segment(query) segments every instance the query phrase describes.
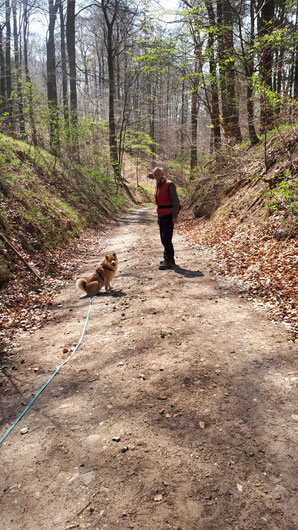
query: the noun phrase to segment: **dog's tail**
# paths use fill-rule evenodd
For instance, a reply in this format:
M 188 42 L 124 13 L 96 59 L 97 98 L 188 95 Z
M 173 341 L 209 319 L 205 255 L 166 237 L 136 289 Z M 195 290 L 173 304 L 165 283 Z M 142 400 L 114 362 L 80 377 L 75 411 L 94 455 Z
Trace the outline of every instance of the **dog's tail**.
M 81 279 L 78 279 L 76 283 L 76 287 L 82 290 L 82 291 L 86 292 L 86 285 L 87 283 L 85 279 L 83 278 L 79 278 Z

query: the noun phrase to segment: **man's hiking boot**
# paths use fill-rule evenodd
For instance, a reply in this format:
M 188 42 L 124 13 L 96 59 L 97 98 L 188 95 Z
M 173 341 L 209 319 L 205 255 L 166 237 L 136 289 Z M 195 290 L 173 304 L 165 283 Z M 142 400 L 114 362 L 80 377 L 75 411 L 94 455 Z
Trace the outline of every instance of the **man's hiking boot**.
M 170 261 L 169 260 L 165 260 L 160 263 L 159 268 L 161 270 L 172 269 L 174 264 Z

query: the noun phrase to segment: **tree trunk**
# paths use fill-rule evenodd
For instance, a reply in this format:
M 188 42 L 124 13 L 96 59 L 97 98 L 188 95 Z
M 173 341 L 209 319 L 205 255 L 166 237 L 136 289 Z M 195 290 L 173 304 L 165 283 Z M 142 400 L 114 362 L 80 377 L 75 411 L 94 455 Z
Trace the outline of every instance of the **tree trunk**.
M 219 71 L 220 82 L 221 98 L 221 105 L 223 126 L 225 137 L 229 138 L 231 133 L 229 125 L 229 112 L 228 93 L 226 73 L 226 69 L 224 65 L 226 57 L 224 37 L 223 24 L 223 5 L 222 0 L 217 0 L 217 15 L 218 37 L 218 49 Z
M 116 68 L 117 76 L 116 91 L 118 103 L 120 101 L 121 97 L 121 71 L 120 56 L 121 55 L 117 54 L 116 61 Z M 117 27 L 117 42 L 121 41 L 120 40 L 120 36 L 119 27 Z
M 29 26 L 28 7 L 27 0 L 24 1 L 23 16 L 23 43 L 24 65 L 25 70 L 26 92 L 28 100 L 28 110 L 29 118 L 31 129 L 32 142 L 34 146 L 38 145 L 34 111 L 34 102 L 32 85 L 30 76 L 29 72 L 28 61 L 28 42 Z
M 155 162 L 156 148 L 156 129 L 155 125 L 156 119 L 156 104 L 157 86 L 158 78 L 157 80 L 157 73 L 154 81 L 152 75 L 152 85 L 150 81 L 148 83 L 148 88 L 150 96 L 150 109 L 149 113 L 150 117 L 150 137 L 153 141 L 154 143 L 152 145 L 151 150 L 153 154 L 152 159 L 152 166 Z
M 182 82 L 181 93 L 181 118 L 180 122 L 181 126 L 180 137 L 180 147 L 181 153 L 185 154 L 185 126 L 187 119 L 187 106 L 185 90 L 185 81 L 184 78 Z
M 198 116 L 199 105 L 198 96 L 198 88 L 194 88 L 191 94 L 191 142 L 190 165 L 190 180 L 195 179 L 197 171 L 198 162 L 197 145 Z
M 3 26 L 0 26 L 0 119 L 5 111 L 6 88 L 5 83 L 5 61 L 3 47 Z
M 61 53 L 61 57 L 62 79 L 62 86 L 63 108 L 63 112 L 65 123 L 66 130 L 68 130 L 69 124 L 69 117 L 68 94 L 68 83 L 66 63 L 66 55 L 65 32 L 65 25 L 63 9 L 63 2 L 60 0 L 59 6 L 60 18 L 60 31 Z
M 247 106 L 248 124 L 249 136 L 251 145 L 256 145 L 259 141 L 259 139 L 256 133 L 254 122 L 254 109 L 253 88 L 252 84 L 251 79 L 247 79 Z
M 53 5 L 53 0 L 49 0 L 49 16 L 48 37 L 46 45 L 47 49 L 47 92 L 49 115 L 50 150 L 53 154 L 57 155 L 59 151 L 59 144 L 60 140 L 59 135 L 58 106 L 56 76 L 56 69 L 55 46 L 54 34 L 56 19 L 58 4 Z
M 7 114 L 5 121 L 6 122 L 7 132 L 12 132 L 12 118 L 13 120 L 12 111 L 12 101 L 11 97 L 12 95 L 12 85 L 11 62 L 11 26 L 10 21 L 11 13 L 10 0 L 5 0 L 6 18 L 6 30 L 5 53 L 5 70 L 6 88 L 6 92 L 5 111 Z
M 261 131 L 263 133 L 273 128 L 274 122 L 272 105 L 270 99 L 266 94 L 266 89 L 272 90 L 272 71 L 273 57 L 272 46 L 268 38 L 274 29 L 273 21 L 274 15 L 274 0 L 267 0 L 265 3 L 263 0 L 259 0 L 259 10 L 258 27 L 259 53 L 259 66 L 261 81 L 263 84 L 263 90 L 261 93 L 260 121 Z
M 118 11 L 119 1 L 115 1 L 111 15 L 109 17 L 108 0 L 101 0 L 102 9 L 106 26 L 106 36 L 105 43 L 107 52 L 109 83 L 109 135 L 110 157 L 111 163 L 113 170 L 115 182 L 118 184 L 120 180 L 120 172 L 116 132 L 115 117 L 115 92 L 116 88 L 115 83 L 115 51 L 113 45 L 113 30 Z
M 70 135 L 69 135 L 73 152 L 74 159 L 78 162 L 80 157 L 79 156 L 78 131 L 77 99 L 77 91 L 76 68 L 76 60 L 75 37 L 75 0 L 68 0 L 67 4 L 66 38 L 69 64 L 70 86 Z
M 210 1 L 206 1 L 206 6 L 208 14 L 209 22 L 208 44 L 209 60 L 209 69 L 211 81 L 211 112 L 212 132 L 212 136 L 214 148 L 216 152 L 220 149 L 221 145 L 221 139 L 220 120 L 219 107 L 218 84 L 216 68 L 216 64 L 214 51 L 215 43 L 214 35 L 215 23 L 215 16 L 212 4 Z
M 100 47 L 99 46 L 98 39 L 95 40 L 95 41 L 98 70 L 98 85 L 97 89 L 98 93 L 98 97 L 96 99 L 96 118 L 101 119 L 101 110 L 100 101 L 102 100 L 103 96 L 103 83 L 104 75 L 103 64 L 103 60 Z
M 239 118 L 238 101 L 236 101 L 235 78 L 235 67 L 233 57 L 235 53 L 234 49 L 233 32 L 233 19 L 231 6 L 228 0 L 218 0 L 217 4 L 218 24 L 219 31 L 218 40 L 218 54 L 220 66 L 220 79 L 222 104 L 223 124 L 226 137 L 236 143 L 240 143 L 242 139 L 239 123 Z
M 81 41 L 80 46 L 80 51 L 82 63 L 82 67 L 81 68 L 83 74 L 84 72 L 84 90 L 87 96 L 85 100 L 84 111 L 86 113 L 88 113 L 89 108 L 88 107 L 88 103 L 90 100 L 90 92 L 89 75 L 88 54 L 87 49 L 86 51 Z
M 251 145 L 255 145 L 260 141 L 256 133 L 254 122 L 254 110 L 253 87 L 253 83 L 252 78 L 254 71 L 254 56 L 253 52 L 255 44 L 255 33 L 254 29 L 255 9 L 255 0 L 250 0 L 250 22 L 251 26 L 250 31 L 250 36 L 249 49 L 246 55 L 243 47 L 244 66 L 246 75 L 247 83 L 247 103 L 248 125 L 249 134 Z M 240 19 L 239 24 L 239 28 L 241 32 L 242 21 Z M 241 37 L 241 43 L 243 42 Z
M 109 135 L 110 149 L 111 163 L 113 168 L 115 181 L 118 182 L 120 175 L 118 159 L 118 154 L 116 133 L 115 118 L 115 80 L 114 57 L 112 39 L 112 29 L 110 24 L 107 31 L 107 47 L 108 63 L 109 85 Z
M 26 135 L 25 128 L 25 124 L 23 108 L 23 94 L 22 92 L 23 88 L 22 77 L 20 56 L 19 49 L 18 35 L 17 20 L 17 14 L 16 3 L 14 0 L 13 7 L 13 23 L 14 45 L 15 68 L 16 86 L 17 97 L 18 115 L 19 129 L 19 133 L 22 139 L 25 139 Z
M 298 100 L 298 40 L 297 38 L 295 49 L 295 68 L 294 87 L 294 98 L 297 102 Z M 297 6 L 296 16 L 296 20 L 295 27 L 297 33 L 298 19 L 298 8 Z

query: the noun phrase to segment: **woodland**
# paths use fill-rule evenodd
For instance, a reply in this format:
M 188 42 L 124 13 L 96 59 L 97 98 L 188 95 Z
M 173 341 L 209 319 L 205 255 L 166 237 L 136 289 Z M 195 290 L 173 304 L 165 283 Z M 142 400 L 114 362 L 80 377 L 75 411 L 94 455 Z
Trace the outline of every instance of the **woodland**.
M 41 261 L 36 253 L 43 253 L 79 236 L 83 229 L 108 222 L 123 208 L 152 200 L 152 188 L 148 188 L 145 177 L 155 165 L 163 165 L 177 184 L 184 205 L 181 216 L 185 235 L 203 233 L 196 223 L 210 221 L 204 243 L 214 248 L 214 221 L 218 227 L 218 241 L 230 240 L 230 258 L 238 247 L 231 242 L 230 224 L 236 223 L 245 241 L 250 230 L 249 220 L 262 234 L 255 238 L 260 250 L 271 259 L 270 252 L 261 246 L 264 230 L 273 244 L 284 245 L 278 251 L 279 258 L 291 245 L 290 260 L 283 261 L 286 273 L 275 262 L 274 269 L 285 278 L 289 276 L 290 290 L 284 297 L 290 305 L 283 316 L 293 320 L 293 292 L 295 282 L 287 268 L 295 266 L 297 198 L 298 6 L 294 0 L 180 0 L 169 8 L 156 1 L 103 0 L 90 2 L 70 0 L 5 0 L 0 3 L 0 203 L 1 253 L 0 284 L 5 285 L 17 275 L 14 262 Z M 48 264 L 45 274 L 52 273 L 53 264 Z M 265 280 L 254 282 L 262 290 Z
M 293 124 L 297 113 L 298 84 L 297 3 L 293 0 L 253 0 L 181 1 L 170 11 L 166 11 L 155 1 L 101 0 L 93 3 L 58 0 L 50 2 L 7 0 L 1 4 L 0 47 L 0 66 L 1 132 L 43 148 L 73 164 L 80 163 L 112 173 L 115 180 L 121 182 L 125 170 L 124 155 L 128 152 L 137 165 L 157 157 L 182 167 L 185 178 L 194 179 L 198 176 L 200 157 L 218 157 L 234 146 L 242 143 L 257 144 L 261 137 L 276 127 Z
M 297 368 L 294 363 L 298 334 L 297 306 L 298 102 L 298 0 L 0 0 L 0 452 L 1 530 L 103 529 L 115 530 L 293 530 L 297 524 Z M 170 270 L 158 270 L 162 252 L 153 199 L 155 183 L 147 177 L 159 165 L 176 185 L 182 207 L 173 235 L 176 265 Z M 120 262 L 110 291 L 102 291 L 89 299 L 76 289 L 77 280 L 94 272 L 106 254 L 116 252 Z

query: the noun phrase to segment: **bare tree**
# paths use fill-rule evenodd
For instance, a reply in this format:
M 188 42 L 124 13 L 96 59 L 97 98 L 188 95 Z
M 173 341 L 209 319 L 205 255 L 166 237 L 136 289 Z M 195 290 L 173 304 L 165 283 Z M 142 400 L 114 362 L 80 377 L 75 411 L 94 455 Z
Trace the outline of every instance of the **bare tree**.
M 4 25 L 0 24 L 0 117 L 2 118 L 3 114 L 5 111 L 6 92 L 5 77 L 5 60 L 3 46 L 3 31 Z
M 52 153 L 57 154 L 59 151 L 60 138 L 59 137 L 59 118 L 57 90 L 56 71 L 55 35 L 55 26 L 59 4 L 59 0 L 54 3 L 53 0 L 49 0 L 48 8 L 49 10 L 48 38 L 47 39 L 47 93 L 48 97 L 49 119 L 50 141 L 50 148 Z
M 29 119 L 31 131 L 31 137 L 33 145 L 36 146 L 38 142 L 37 135 L 35 119 L 34 110 L 34 104 L 33 89 L 29 70 L 28 57 L 28 49 L 29 27 L 29 19 L 30 17 L 29 12 L 30 8 L 29 7 L 28 0 L 23 0 L 23 51 L 25 74 L 26 93 L 28 100 L 28 109 Z
M 12 100 L 11 96 L 12 92 L 12 83 L 11 60 L 11 9 L 10 0 L 5 0 L 6 29 L 5 50 L 5 64 L 6 96 L 5 110 L 7 115 L 6 118 L 7 129 L 12 131 Z
M 24 140 L 26 135 L 25 130 L 25 123 L 23 107 L 23 90 L 22 75 L 20 55 L 19 46 L 19 35 L 17 21 L 17 9 L 16 0 L 13 0 L 12 11 L 13 9 L 13 24 L 14 46 L 14 53 L 15 65 L 14 69 L 17 99 L 18 119 L 19 127 L 19 133 Z
M 67 3 L 66 38 L 67 46 L 69 67 L 70 85 L 70 136 L 74 159 L 79 162 L 79 149 L 78 126 L 77 101 L 77 87 L 76 64 L 75 22 L 75 0 L 68 0 Z
M 68 129 L 69 121 L 68 91 L 67 63 L 66 53 L 65 30 L 65 24 L 63 6 L 63 1 L 61 0 L 59 2 L 60 26 L 60 34 L 61 56 L 62 82 L 63 106 L 63 111 L 66 129 Z
M 272 73 L 273 59 L 272 46 L 269 37 L 273 30 L 274 24 L 274 0 L 259 0 L 258 7 L 258 30 L 259 52 L 259 70 L 264 89 L 261 93 L 261 109 L 260 120 L 261 132 L 264 132 L 272 128 L 274 122 L 273 111 L 270 99 L 266 95 L 266 89 L 272 90 Z

